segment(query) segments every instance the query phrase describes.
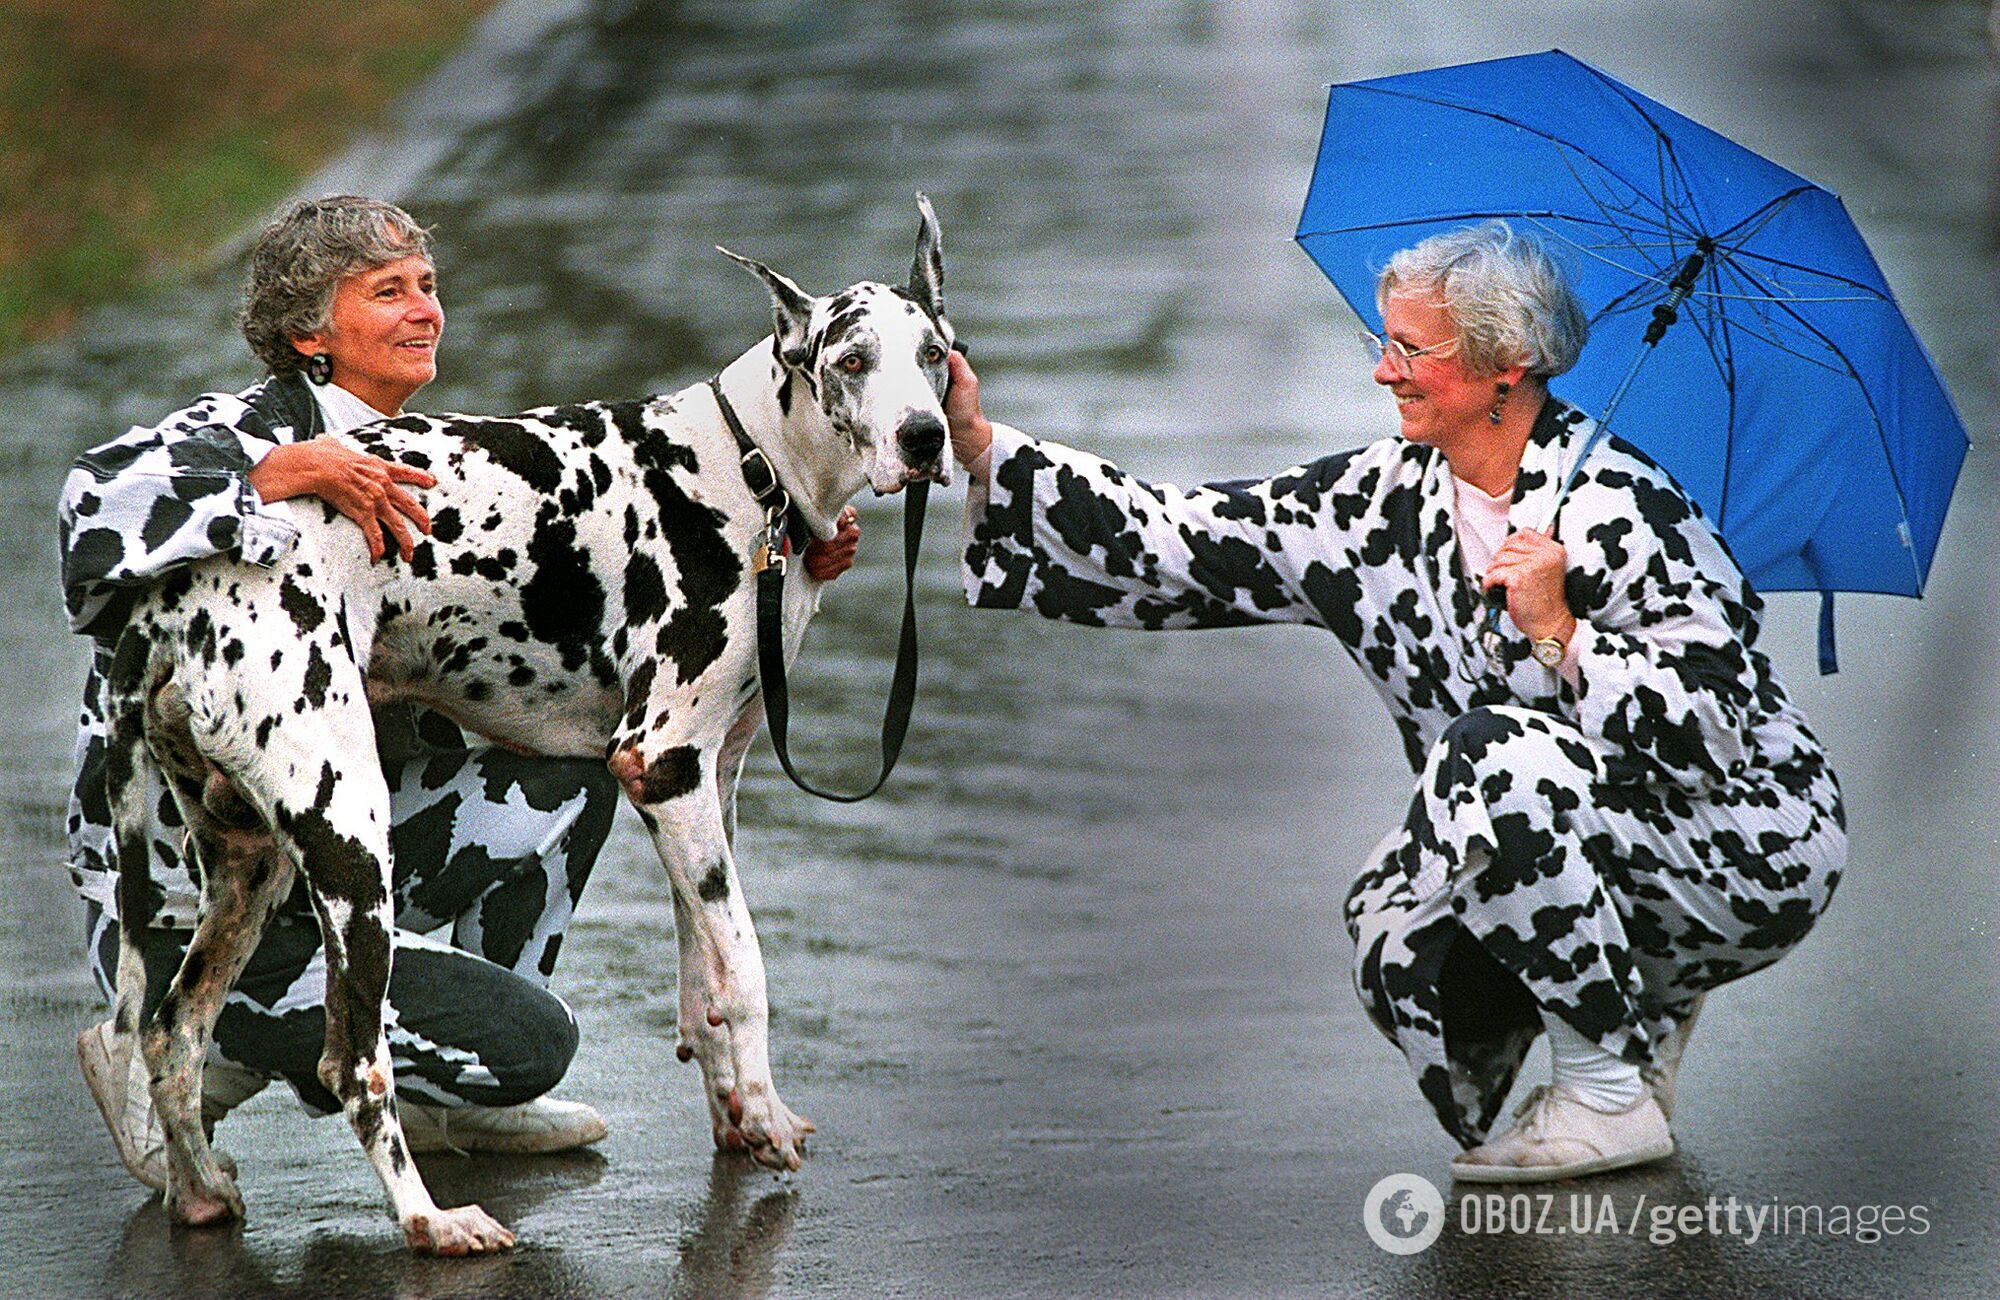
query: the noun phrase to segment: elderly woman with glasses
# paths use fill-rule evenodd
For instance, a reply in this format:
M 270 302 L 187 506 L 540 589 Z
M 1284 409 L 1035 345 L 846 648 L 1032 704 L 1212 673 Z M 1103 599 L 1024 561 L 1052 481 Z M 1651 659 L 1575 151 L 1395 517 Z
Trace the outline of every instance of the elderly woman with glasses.
M 1844 810 L 1828 760 L 1757 643 L 1761 603 L 1696 508 L 1663 469 L 1614 436 L 1590 453 L 1551 527 L 1545 521 L 1593 423 L 1548 391 L 1584 346 L 1588 323 L 1559 266 L 1533 241 L 1496 221 L 1431 238 L 1394 256 L 1377 284 L 1385 334 L 1369 337 L 1375 377 L 1396 401 L 1398 434 L 1264 479 L 1187 490 L 1139 481 L 1102 460 L 985 420 L 973 371 L 956 356 L 947 408 L 955 451 L 972 475 L 964 578 L 970 602 L 1091 625 L 1170 629 L 1297 621 L 1333 632 L 1387 703 L 1418 781 L 1406 816 L 1372 852 L 1346 898 L 1355 986 L 1367 1014 L 1408 1059 L 1422 1094 L 1462 1151 L 1451 1172 L 1464 1181 L 1539 1181 L 1637 1165 L 1669 1156 L 1675 1073 L 1705 991 L 1773 963 L 1802 939 L 1832 894 L 1845 858 Z M 1488 1137 L 1529 1045 L 1548 1033 L 1555 1077 L 1529 1094 L 1509 1132 Z M 1487 633 L 1487 599 L 1506 603 L 1497 635 Z
M 115 985 L 121 903 L 147 909 L 149 1009 L 181 962 L 198 912 L 199 882 L 179 814 L 153 772 L 155 822 L 147 839 L 153 888 L 143 900 L 122 895 L 107 796 L 101 681 L 134 592 L 192 561 L 224 552 L 268 566 L 295 544 L 296 530 L 270 503 L 313 496 L 353 521 L 374 560 L 394 549 L 406 563 L 431 521 L 413 492 L 435 483 L 428 472 L 366 456 L 327 436 L 395 415 L 435 374 L 444 321 L 428 233 L 400 208 L 364 197 L 337 196 L 289 204 L 262 233 L 252 254 L 239 326 L 269 377 L 239 394 L 214 393 L 81 456 L 66 482 L 60 517 L 64 590 L 72 628 L 95 639 L 76 749 L 77 777 L 68 820 L 71 874 L 85 906 L 88 962 L 107 998 Z M 405 1134 L 412 1149 L 536 1153 L 571 1149 L 602 1139 L 607 1127 L 593 1107 L 545 1095 L 563 1077 L 579 1042 L 574 1015 L 547 987 L 566 930 L 609 827 L 619 790 L 602 762 L 523 755 L 469 742 L 443 717 L 402 705 L 376 712 L 378 749 L 391 792 L 396 925 L 387 1028 Z M 219 1018 L 203 1077 L 202 1120 L 209 1127 L 276 1077 L 322 1114 L 341 1109 L 316 1072 L 324 1041 L 325 968 L 319 931 L 301 890 L 267 930 Z M 141 1059 L 118 1059 L 110 1021 L 85 1029 L 77 1042 L 84 1073 L 128 1170 L 145 1185 L 164 1190 L 167 1159 Z M 839 537 L 807 549 L 806 566 L 824 581 L 851 565 L 858 530 L 846 515 Z

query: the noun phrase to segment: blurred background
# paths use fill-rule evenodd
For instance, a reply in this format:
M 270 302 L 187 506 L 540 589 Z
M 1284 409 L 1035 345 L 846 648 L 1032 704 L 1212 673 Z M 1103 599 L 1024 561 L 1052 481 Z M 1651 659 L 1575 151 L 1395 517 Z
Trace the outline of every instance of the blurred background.
M 109 5 L 81 47 L 68 10 L 9 5 L 0 263 L 0 446 L 0 1035 L 0 1248 L 25 1294 L 849 1295 L 1986 1294 L 1995 1272 L 2000 871 L 2000 567 L 1992 562 L 2000 481 L 1983 443 L 1999 412 L 1996 79 L 1977 0 L 1553 0 L 1533 5 L 1264 0 L 900 3 L 524 1 L 381 8 L 244 6 L 227 41 L 165 4 Z M 747 771 L 737 852 L 770 967 L 775 1071 L 786 1099 L 821 1126 L 808 1167 L 787 1185 L 712 1157 L 693 1067 L 673 1061 L 674 962 L 664 878 L 634 819 L 620 820 L 555 976 L 585 1031 L 565 1092 L 607 1112 L 612 1138 L 574 1159 L 425 1162 L 439 1198 L 478 1199 L 521 1232 L 521 1251 L 467 1264 L 404 1257 L 349 1132 L 267 1092 L 224 1127 L 251 1211 L 242 1230 L 179 1235 L 120 1168 L 75 1069 L 70 1040 L 98 1011 L 62 857 L 69 754 L 85 647 L 63 629 L 52 507 L 77 451 L 257 373 L 230 322 L 246 224 L 293 188 L 395 198 L 434 228 L 449 328 L 422 410 L 485 410 L 672 390 L 710 375 L 769 328 L 764 291 L 711 250 L 722 242 L 819 290 L 907 274 L 920 189 L 943 220 L 947 303 L 995 418 L 1106 454 L 1145 477 L 1183 481 L 1264 473 L 1392 431 L 1335 293 L 1292 242 L 1330 82 L 1559 46 L 1843 195 L 1956 396 L 1974 440 L 1925 600 L 1843 598 L 1841 675 L 1815 675 L 1811 598 L 1774 595 L 1767 645 L 1833 754 L 1849 799 L 1853 859 L 1838 899 L 1798 954 L 1712 999 L 1684 1069 L 1676 1162 L 1575 1188 L 1635 1207 L 1720 1201 L 1925 1206 L 1924 1234 L 1678 1237 L 1463 1235 L 1445 1177 L 1451 1146 L 1354 1000 L 1338 907 L 1362 855 L 1406 802 L 1411 779 L 1381 705 L 1330 639 L 1293 628 L 1150 637 L 965 610 L 956 575 L 960 487 L 938 499 L 920 583 L 924 682 L 904 763 L 882 797 L 848 808 L 793 790 L 761 741 Z M 894 651 L 897 502 L 863 502 L 863 562 L 829 592 L 794 683 L 794 755 L 826 780 L 868 769 Z M 1384 1255 L 1360 1228 L 1369 1186 L 1403 1170 L 1444 1186 L 1453 1226 L 1423 1255 Z M 132 94 L 121 108 L 49 53 L 57 34 Z

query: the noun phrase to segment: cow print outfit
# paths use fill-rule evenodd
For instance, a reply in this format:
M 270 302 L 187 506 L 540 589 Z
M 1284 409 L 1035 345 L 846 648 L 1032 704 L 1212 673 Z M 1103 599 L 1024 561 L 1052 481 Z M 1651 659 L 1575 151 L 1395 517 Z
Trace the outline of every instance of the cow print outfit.
M 560 1081 L 578 1045 L 575 1017 L 547 987 L 567 925 L 609 828 L 619 792 L 602 762 L 520 756 L 492 747 L 470 748 L 459 728 L 435 714 L 398 703 L 375 712 L 378 749 L 391 792 L 396 929 L 386 1028 L 400 1092 L 428 1104 L 502 1106 L 533 1100 Z M 246 475 L 272 446 L 353 426 L 329 414 L 297 375 L 267 381 L 239 395 L 209 394 L 152 428 L 139 428 L 80 457 L 66 482 L 60 517 L 64 592 L 72 627 L 95 638 L 75 750 L 77 775 L 67 823 L 72 879 L 85 903 L 88 962 L 108 1000 L 116 986 L 118 865 L 106 793 L 103 689 L 111 650 L 135 589 L 186 563 L 224 551 L 264 566 L 284 556 L 296 540 L 292 524 L 264 509 Z M 269 928 L 218 1019 L 210 1052 L 226 1063 L 288 1080 L 309 1108 L 330 1114 L 341 1108 L 315 1073 L 325 1039 L 325 969 L 320 933 L 301 885 Z M 158 914 L 144 946 L 150 1012 L 185 953 L 199 907 L 198 867 L 184 850 L 182 820 L 149 755 L 142 755 L 155 814 L 149 836 Z
M 1483 1141 L 1547 1011 L 1616 1056 L 1644 1066 L 1697 994 L 1772 963 L 1802 939 L 1836 888 L 1846 851 L 1843 805 L 1826 756 L 1756 643 L 1762 604 L 1706 522 L 1664 470 L 1614 436 L 1594 450 L 1556 524 L 1567 551 L 1566 600 L 1578 620 L 1578 687 L 1536 662 L 1510 621 L 1496 662 L 1479 643 L 1483 610 L 1474 578 L 1460 570 L 1452 475 L 1442 454 L 1394 437 L 1268 478 L 1185 490 L 1142 482 L 1103 460 L 996 425 L 987 484 L 972 487 L 963 577 L 970 603 L 1096 626 L 1180 629 L 1297 621 L 1333 632 L 1383 695 L 1419 779 L 1405 819 L 1370 855 L 1345 902 L 1356 990 L 1375 1025 L 1403 1052 L 1444 1128 L 1466 1148 Z M 1538 528 L 1591 424 L 1554 398 L 1538 417 L 1515 481 L 1509 527 Z

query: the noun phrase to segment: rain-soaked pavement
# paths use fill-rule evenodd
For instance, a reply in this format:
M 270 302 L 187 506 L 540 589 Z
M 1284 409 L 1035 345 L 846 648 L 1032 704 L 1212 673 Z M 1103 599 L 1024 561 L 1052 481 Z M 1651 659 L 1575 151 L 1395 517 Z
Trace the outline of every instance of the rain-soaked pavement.
M 947 493 L 923 575 L 924 687 L 904 766 L 884 796 L 853 809 L 810 801 L 753 754 L 738 845 L 770 966 L 779 1083 L 822 1130 L 806 1170 L 788 1185 L 712 1156 L 692 1068 L 674 1062 L 671 909 L 636 824 L 615 831 L 556 976 L 585 1033 L 565 1094 L 597 1103 L 613 1135 L 587 1155 L 537 1160 L 426 1158 L 440 1200 L 478 1199 L 520 1231 L 520 1250 L 481 1262 L 412 1260 L 399 1250 L 350 1135 L 269 1092 L 224 1125 L 251 1209 L 241 1230 L 182 1234 L 121 1171 L 76 1073 L 70 1039 L 97 1011 L 60 855 L 69 734 L 82 660 L 54 598 L 51 501 L 72 453 L 201 389 L 253 377 L 225 322 L 233 269 L 94 319 L 76 338 L 0 369 L 0 795 L 0 1035 L 0 1250 L 9 1294 L 763 1295 L 1989 1295 L 2000 1272 L 1995 919 L 2000 913 L 2000 567 L 1990 559 L 2000 487 L 1988 455 L 1969 459 L 1927 601 L 1844 600 L 1842 675 L 1813 675 L 1810 602 L 1776 597 L 1771 644 L 1838 763 L 1853 813 L 1853 865 L 1831 912 L 1796 956 L 1711 1000 L 1685 1072 L 1676 1161 L 1518 1202 L 1459 1201 L 1443 1181 L 1449 1147 L 1350 994 L 1337 907 L 1356 862 L 1406 796 L 1408 777 L 1376 701 L 1327 640 L 1290 629 L 1147 638 L 966 611 L 956 597 Z M 714 369 L 764 328 L 761 293 L 708 249 L 723 241 L 822 289 L 906 267 L 916 189 L 930 192 L 946 225 L 949 300 L 999 417 L 1099 449 L 1156 478 L 1249 473 L 1380 435 L 1390 415 L 1342 341 L 1351 323 L 1288 235 L 1308 173 L 1326 82 L 1559 45 L 1843 192 L 1979 434 L 2000 412 L 1993 331 L 1995 86 L 1973 2 L 1650 0 L 1491 4 L 1286 2 L 900 5 L 711 3 L 505 6 L 474 50 L 395 114 L 407 134 L 344 161 L 327 182 L 393 193 L 438 228 L 453 330 L 427 409 L 485 409 L 676 388 Z M 864 768 L 893 644 L 893 510 L 869 506 L 866 560 L 829 597 L 797 688 L 812 768 Z M 1377 1249 L 1360 1225 L 1369 1187 L 1404 1170 L 1446 1187 L 1443 1237 L 1407 1258 Z M 1774 1205 L 1803 1211 L 1751 1240 L 1749 1210 Z

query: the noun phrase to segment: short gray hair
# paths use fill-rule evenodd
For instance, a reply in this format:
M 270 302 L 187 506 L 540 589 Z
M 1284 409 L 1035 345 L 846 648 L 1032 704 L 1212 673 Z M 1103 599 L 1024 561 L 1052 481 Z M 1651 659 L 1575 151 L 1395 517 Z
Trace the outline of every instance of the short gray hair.
M 400 208 L 386 202 L 352 195 L 332 195 L 313 200 L 296 200 L 286 205 L 262 231 L 252 252 L 237 321 L 252 351 L 273 373 L 281 376 L 300 370 L 305 362 L 291 340 L 323 332 L 328 327 L 336 286 L 348 276 L 416 254 L 430 259 L 429 232 Z
M 1435 235 L 1396 253 L 1381 272 L 1377 288 L 1378 309 L 1393 294 L 1432 291 L 1456 323 L 1463 361 L 1476 373 L 1488 374 L 1521 363 L 1532 376 L 1544 380 L 1572 368 L 1588 336 L 1589 320 L 1563 269 L 1536 238 L 1515 232 L 1505 221 L 1494 220 Z

